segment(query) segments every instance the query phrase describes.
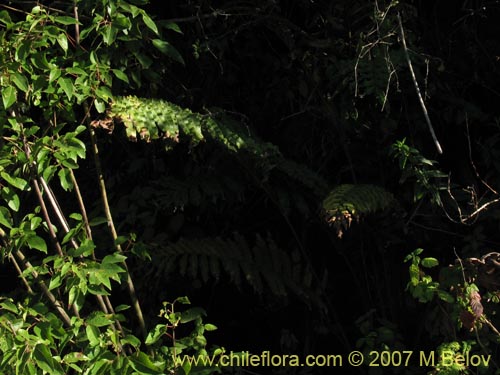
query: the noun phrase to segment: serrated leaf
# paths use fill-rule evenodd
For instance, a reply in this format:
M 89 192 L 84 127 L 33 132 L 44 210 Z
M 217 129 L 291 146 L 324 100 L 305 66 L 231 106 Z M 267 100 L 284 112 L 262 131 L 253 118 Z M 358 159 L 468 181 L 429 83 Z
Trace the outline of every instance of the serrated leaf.
M 2 89 L 2 98 L 5 111 L 6 110 L 10 107 L 16 102 L 16 98 L 17 94 L 16 89 L 12 86 L 7 86 Z

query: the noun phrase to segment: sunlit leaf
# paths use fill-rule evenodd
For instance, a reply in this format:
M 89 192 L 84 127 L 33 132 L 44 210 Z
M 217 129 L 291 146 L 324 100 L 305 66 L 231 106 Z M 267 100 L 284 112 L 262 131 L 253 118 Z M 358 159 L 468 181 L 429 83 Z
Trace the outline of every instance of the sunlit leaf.
M 12 86 L 9 86 L 2 88 L 2 97 L 4 108 L 5 109 L 7 109 L 11 107 L 16 101 L 16 89 Z

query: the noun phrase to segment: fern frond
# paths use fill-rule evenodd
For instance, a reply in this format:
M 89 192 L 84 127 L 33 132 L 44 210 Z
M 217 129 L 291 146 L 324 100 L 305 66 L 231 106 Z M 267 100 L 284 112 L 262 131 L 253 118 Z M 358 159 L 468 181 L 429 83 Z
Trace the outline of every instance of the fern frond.
M 360 184 L 356 185 L 350 184 L 345 184 L 335 187 L 322 202 L 322 208 L 326 219 L 336 230 L 340 238 L 345 230 L 349 228 L 353 220 L 359 220 L 360 216 L 395 207 L 398 203 L 392 194 L 381 187 L 367 184 Z
M 176 105 L 164 100 L 139 98 L 132 96 L 116 97 L 107 114 L 108 118 L 96 124 L 109 122 L 113 118 L 124 124 L 127 136 L 132 140 L 142 139 L 148 142 L 155 139 L 163 139 L 173 143 L 180 143 L 180 137 L 185 136 L 193 146 L 205 141 L 211 141 L 223 147 L 229 151 L 251 156 L 264 175 L 264 180 L 271 171 L 279 171 L 310 189 L 318 196 L 323 196 L 326 191 L 326 183 L 320 176 L 301 164 L 287 160 L 273 144 L 263 141 L 251 133 L 248 127 L 229 116 L 222 110 L 202 115 Z
M 292 257 L 285 251 L 277 247 L 272 239 L 258 236 L 252 246 L 244 237 L 235 233 L 232 238 L 224 238 L 182 239 L 166 246 L 157 248 L 151 251 L 152 262 L 148 266 L 149 280 L 160 280 L 166 276 L 172 275 L 176 271 L 182 276 L 194 279 L 200 279 L 206 282 L 210 280 L 219 280 L 223 275 L 227 275 L 232 283 L 240 289 L 244 283 L 251 287 L 257 294 L 263 294 L 264 290 L 271 291 L 272 295 L 279 297 L 287 297 L 290 292 L 308 301 L 314 300 L 311 282 L 311 270 L 297 253 Z

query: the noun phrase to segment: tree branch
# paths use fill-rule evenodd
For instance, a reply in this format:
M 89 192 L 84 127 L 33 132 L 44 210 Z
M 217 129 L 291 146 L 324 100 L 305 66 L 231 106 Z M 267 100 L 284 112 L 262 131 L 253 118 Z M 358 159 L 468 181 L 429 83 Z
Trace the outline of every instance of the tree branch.
M 401 36 L 401 40 L 405 56 L 412 78 L 415 89 L 427 123 L 430 132 L 436 148 L 439 154 L 444 153 L 434 131 L 431 121 L 429 117 L 427 109 L 420 91 L 419 87 L 411 61 L 408 52 L 407 46 L 406 44 L 404 31 L 400 14 L 399 15 L 399 11 L 397 15 Z

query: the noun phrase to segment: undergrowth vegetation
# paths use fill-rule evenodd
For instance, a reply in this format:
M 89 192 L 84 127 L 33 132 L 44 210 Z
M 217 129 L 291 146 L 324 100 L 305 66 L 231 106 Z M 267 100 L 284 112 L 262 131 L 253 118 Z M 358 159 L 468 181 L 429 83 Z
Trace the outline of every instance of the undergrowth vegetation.
M 414 1 L 191 1 L 158 5 L 142 0 L 13 1 L 0 5 L 0 239 L 2 291 L 0 298 L 0 374 L 179 374 L 244 373 L 249 369 L 178 362 L 184 354 L 220 359 L 225 353 L 272 350 L 274 354 L 364 353 L 365 361 L 358 371 L 370 374 L 499 374 L 500 239 L 498 235 L 499 169 L 498 56 L 500 48 L 492 19 L 500 13 L 495 5 L 465 1 L 463 7 Z M 435 359 L 398 366 L 392 362 L 372 367 L 374 353 L 436 353 Z M 252 368 L 252 373 L 309 374 L 332 369 L 301 367 Z M 477 364 L 456 359 L 473 356 L 490 359 Z

